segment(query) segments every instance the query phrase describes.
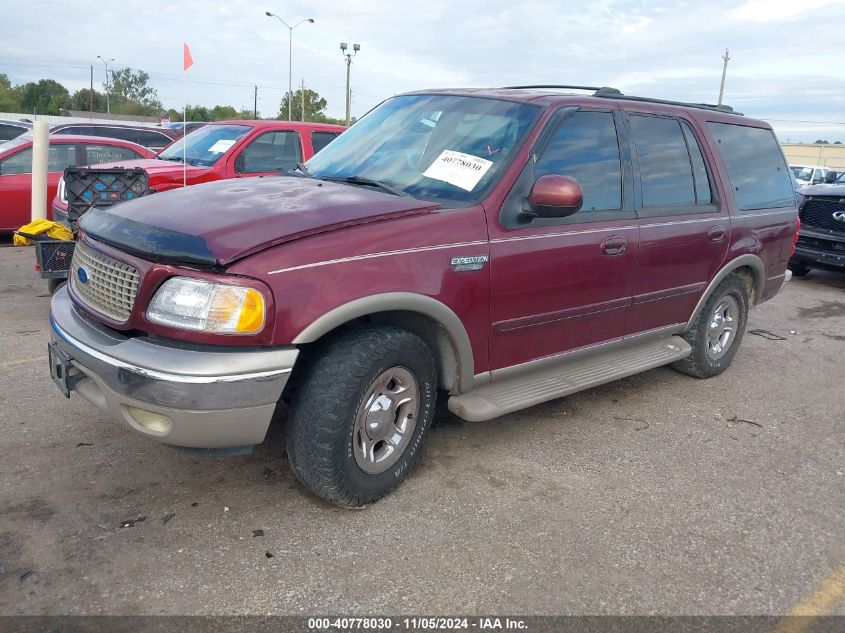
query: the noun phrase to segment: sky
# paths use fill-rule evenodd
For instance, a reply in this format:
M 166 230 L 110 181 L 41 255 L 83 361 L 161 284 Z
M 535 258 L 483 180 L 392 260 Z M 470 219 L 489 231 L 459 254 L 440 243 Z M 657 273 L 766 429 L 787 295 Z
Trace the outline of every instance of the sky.
M 252 109 L 255 84 L 258 88 L 258 109 L 262 116 L 275 116 L 288 83 L 288 29 L 264 12 L 271 11 L 291 24 L 313 17 L 293 30 L 293 89 L 303 82 L 328 100 L 327 115 L 344 117 L 346 65 L 338 44 L 342 41 L 362 46 L 351 65 L 352 116 L 359 116 L 393 94 L 425 88 L 486 87 L 541 83 L 610 86 L 629 94 L 677 100 L 716 103 L 725 49 L 730 49 L 724 102 L 749 116 L 770 121 L 782 141 L 845 140 L 845 74 L 837 52 L 845 19 L 845 0 L 704 2 L 616 0 L 571 1 L 433 0 L 406 2 L 383 0 L 308 1 L 252 0 L 122 0 L 114 3 L 103 0 L 0 0 L 0 71 L 17 84 L 49 77 L 58 80 L 72 91 L 89 85 L 89 64 L 94 64 L 95 87 L 102 88 L 104 69 L 97 56 L 115 59 L 112 66 L 147 70 L 164 106 L 180 109 L 184 102 L 209 106 L 220 104 Z M 181 43 L 188 42 L 195 63 L 183 84 Z

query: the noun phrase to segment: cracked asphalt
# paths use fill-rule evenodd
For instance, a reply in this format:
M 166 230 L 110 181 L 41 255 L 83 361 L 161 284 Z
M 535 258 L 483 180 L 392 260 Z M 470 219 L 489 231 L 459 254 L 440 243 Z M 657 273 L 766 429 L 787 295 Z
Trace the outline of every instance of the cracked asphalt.
M 484 423 L 464 423 L 441 409 L 418 467 L 394 494 L 363 511 L 341 510 L 312 497 L 297 484 L 286 462 L 279 423 L 251 456 L 199 457 L 134 436 L 76 396 L 67 401 L 51 383 L 46 358 L 49 299 L 45 283 L 33 271 L 34 251 L 0 246 L 0 566 L 0 615 L 79 614 L 667 614 L 787 614 L 845 565 L 845 275 L 818 273 L 790 282 L 783 294 L 751 312 L 748 329 L 765 331 L 763 336 L 747 334 L 731 369 L 715 379 L 699 381 L 662 368 Z M 833 586 L 826 611 L 845 616 L 842 586 Z

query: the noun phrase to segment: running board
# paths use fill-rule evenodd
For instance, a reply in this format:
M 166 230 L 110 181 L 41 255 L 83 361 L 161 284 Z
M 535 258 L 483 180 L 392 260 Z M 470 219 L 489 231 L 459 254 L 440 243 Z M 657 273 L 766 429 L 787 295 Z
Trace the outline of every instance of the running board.
M 691 353 L 691 346 L 684 340 L 676 335 L 607 351 L 595 356 L 566 359 L 552 366 L 545 364 L 542 368 L 528 369 L 523 373 L 506 377 L 478 387 L 464 394 L 450 397 L 447 407 L 454 413 L 467 421 L 480 421 L 494 418 L 515 411 L 683 359 Z

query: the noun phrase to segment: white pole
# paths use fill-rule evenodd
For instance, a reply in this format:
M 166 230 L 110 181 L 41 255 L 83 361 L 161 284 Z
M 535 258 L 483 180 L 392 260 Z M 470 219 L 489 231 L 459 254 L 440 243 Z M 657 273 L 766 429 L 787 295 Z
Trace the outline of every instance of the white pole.
M 184 88 L 184 100 L 185 104 L 183 112 L 183 135 L 182 139 L 183 151 L 183 187 L 187 187 L 186 167 L 187 169 L 186 156 L 186 143 L 185 139 L 186 129 L 187 103 L 187 71 L 183 70 Z
M 47 218 L 47 183 L 49 140 L 49 127 L 47 121 L 36 121 L 33 126 L 32 179 L 31 196 L 31 220 Z

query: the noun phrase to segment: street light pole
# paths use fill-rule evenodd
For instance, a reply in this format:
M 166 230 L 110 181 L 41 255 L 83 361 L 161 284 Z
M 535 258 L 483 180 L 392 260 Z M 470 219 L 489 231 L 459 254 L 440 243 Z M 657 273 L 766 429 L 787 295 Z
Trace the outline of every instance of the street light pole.
M 340 42 L 340 49 L 345 58 L 347 66 L 346 87 L 346 126 L 349 127 L 351 119 L 351 100 L 350 77 L 352 58 L 361 48 L 359 44 L 353 44 L 353 51 L 351 54 L 346 52 L 348 50 L 348 46 L 346 42 Z
M 281 17 L 268 11 L 265 11 L 265 15 L 269 17 L 274 17 L 280 21 L 289 31 L 289 79 L 288 102 L 288 120 L 292 121 L 292 52 L 292 34 L 294 29 L 305 22 L 312 23 L 316 21 L 312 18 L 304 19 L 292 26 L 288 25 Z
M 114 57 L 107 61 L 101 56 L 98 55 L 97 58 L 102 61 L 105 67 L 106 79 L 106 88 L 107 110 L 107 114 L 110 114 L 110 98 L 109 75 L 109 71 L 108 64 L 114 61 Z

